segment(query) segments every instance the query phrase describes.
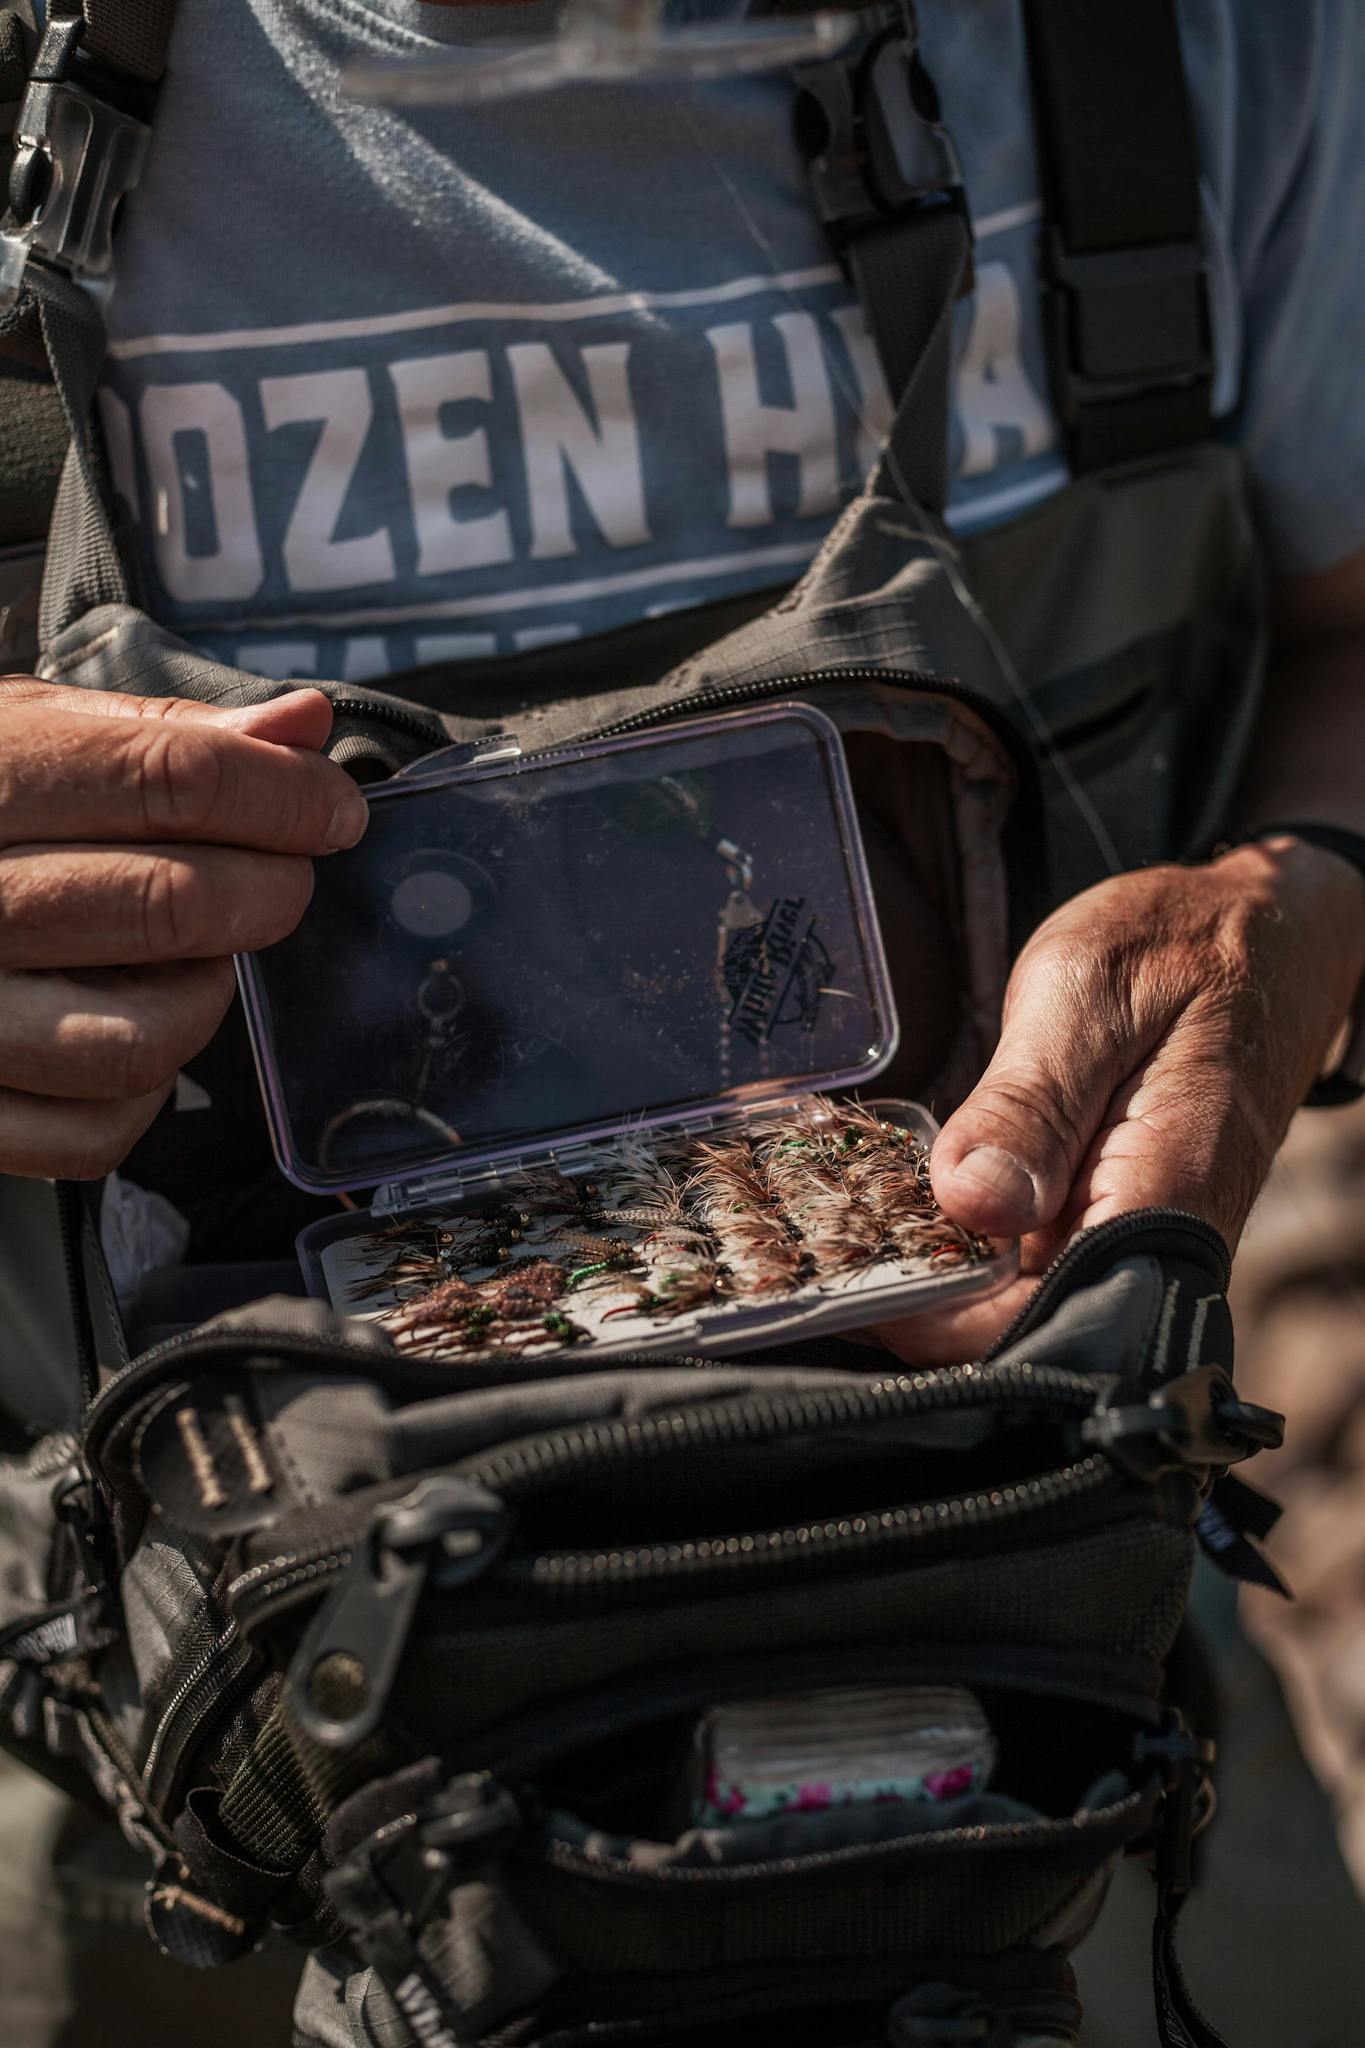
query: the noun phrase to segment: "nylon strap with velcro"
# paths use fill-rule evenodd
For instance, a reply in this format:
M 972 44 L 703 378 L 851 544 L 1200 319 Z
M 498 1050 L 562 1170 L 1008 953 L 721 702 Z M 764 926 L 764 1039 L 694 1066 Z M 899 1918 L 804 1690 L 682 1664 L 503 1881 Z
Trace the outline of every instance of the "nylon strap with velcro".
M 1042 261 L 1053 395 L 1073 472 L 1080 473 L 1201 441 L 1210 432 L 1212 369 L 1196 143 L 1173 0 L 1023 0 L 1035 105 L 1036 144 L 1046 209 Z

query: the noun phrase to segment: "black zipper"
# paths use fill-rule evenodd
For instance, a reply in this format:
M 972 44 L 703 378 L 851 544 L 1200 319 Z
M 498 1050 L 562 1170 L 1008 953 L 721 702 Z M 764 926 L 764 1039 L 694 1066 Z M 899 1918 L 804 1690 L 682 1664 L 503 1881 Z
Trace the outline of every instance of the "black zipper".
M 551 747 L 524 753 L 522 762 L 537 761 L 564 749 L 672 724 L 731 705 L 736 706 L 793 694 L 818 685 L 845 682 L 885 684 L 952 699 L 978 714 L 1005 746 L 1022 777 L 1036 778 L 1037 769 L 1026 739 L 1005 709 L 954 679 L 926 671 L 857 667 L 835 667 L 741 684 L 710 685 L 682 700 L 658 704 L 603 725 L 591 727 Z M 436 717 L 390 700 L 373 702 L 355 697 L 332 697 L 334 715 L 374 721 L 426 740 L 455 745 Z
M 383 725 L 432 743 L 436 746 L 455 745 L 435 714 L 428 716 L 415 709 L 394 700 L 374 700 L 333 696 L 330 700 L 335 718 L 347 717 Z
M 672 723 L 730 705 L 738 706 L 780 696 L 799 696 L 802 691 L 819 685 L 855 682 L 890 685 L 957 701 L 980 717 L 1007 750 L 1022 781 L 1036 782 L 1038 770 L 1027 740 L 1006 710 L 957 680 L 931 672 L 858 666 L 835 667 L 741 684 L 711 685 L 680 701 L 656 705 L 579 734 L 562 745 L 571 746 L 620 737 Z
M 783 1437 L 949 1409 L 1046 1403 L 1085 1418 L 1094 1410 L 1095 1390 L 1084 1377 L 1060 1368 L 1038 1368 L 1023 1362 L 991 1372 L 972 1365 L 887 1380 L 870 1387 L 836 1388 L 778 1396 L 754 1396 L 632 1421 L 592 1423 L 526 1440 L 488 1457 L 465 1460 L 449 1469 L 450 1481 L 486 1490 L 507 1508 L 545 1482 L 647 1458 L 741 1442 L 775 1442 Z M 885 1516 L 838 1517 L 757 1536 L 725 1536 L 698 1543 L 589 1554 L 604 1578 L 633 1573 L 625 1558 L 659 1558 L 657 1575 L 692 1571 L 698 1563 L 760 1561 L 768 1554 L 799 1558 L 845 1534 L 854 1548 L 890 1535 L 915 1536 L 980 1518 L 984 1508 L 1007 1517 L 1052 1503 L 1051 1483 L 1073 1474 L 1076 1492 L 1097 1491 L 1096 1471 L 1115 1476 L 1107 1458 L 1086 1457 L 1049 1475 L 957 1499 L 888 1510 L 895 1530 L 871 1527 Z M 256 1619 L 259 1602 L 313 1597 L 319 1582 L 344 1570 L 390 1501 L 369 1509 L 364 1520 L 341 1524 L 316 1546 L 262 1561 L 235 1577 L 226 1590 L 227 1604 L 246 1628 Z M 568 1553 L 547 1552 L 504 1569 L 547 1591 L 573 1576 L 554 1569 Z
M 144 1781 L 127 1752 L 122 1737 L 112 1720 L 99 1707 L 91 1705 L 78 1710 L 93 1742 L 119 1780 L 127 1810 L 155 1837 L 161 1849 L 178 1858 L 178 1845 L 169 1827 L 147 1795 Z
M 898 1375 L 867 1386 L 838 1387 L 776 1395 L 753 1393 L 725 1402 L 627 1421 L 593 1422 L 513 1444 L 491 1456 L 463 1461 L 453 1470 L 511 1502 L 544 1480 L 589 1467 L 664 1455 L 682 1448 L 704 1450 L 743 1441 L 764 1441 L 826 1428 L 875 1424 L 886 1418 L 1011 1401 L 1029 1405 L 1041 1402 L 1087 1413 L 1094 1407 L 1094 1389 L 1084 1377 L 1068 1370 L 1020 1362 L 997 1371 L 974 1363 L 917 1374 Z
M 1107 1459 L 1092 1454 L 1049 1473 L 982 1491 L 726 1537 L 584 1552 L 544 1552 L 524 1566 L 509 1566 L 509 1575 L 526 1580 L 536 1591 L 558 1594 L 633 1590 L 644 1584 L 730 1570 L 799 1565 L 807 1569 L 828 1561 L 938 1537 L 1034 1517 L 1116 1490 L 1116 1473 Z
M 530 1848 L 542 1861 L 567 1874 L 631 1890 L 713 1890 L 812 1878 L 873 1864 L 880 1871 L 950 1850 L 989 1853 L 1005 1849 L 1077 1840 L 1083 1833 L 1114 1833 L 1121 1839 L 1127 1832 L 1127 1823 L 1151 1803 L 1156 1783 L 1136 1789 L 1108 1806 L 1062 1817 L 951 1828 L 873 1843 L 863 1843 L 749 1864 L 677 1866 L 645 1870 L 623 1858 L 589 1854 L 568 1843 L 545 1835 Z
M 501 1565 L 499 1576 L 506 1588 L 551 1597 L 624 1595 L 637 1589 L 716 1571 L 793 1567 L 816 1570 L 866 1552 L 960 1537 L 963 1532 L 1039 1518 L 1081 1502 L 1104 1500 L 1122 1490 L 1122 1477 L 1105 1456 L 1094 1453 L 1053 1471 L 1003 1487 L 775 1529 L 676 1543 L 589 1552 L 546 1551 Z M 360 1558 L 371 1529 L 368 1523 L 320 1551 L 285 1554 L 248 1568 L 230 1583 L 226 1594 L 235 1618 L 246 1633 L 327 1591 Z
M 200 1729 L 231 1707 L 256 1662 L 253 1652 L 241 1638 L 235 1621 L 231 1621 L 181 1681 L 160 1714 L 140 1773 L 150 1802 L 162 1809 L 170 1802 L 180 1767 Z
M 833 1567 L 855 1557 L 946 1538 L 959 1543 L 965 1530 L 1044 1519 L 1061 1509 L 1119 1494 L 1128 1482 L 1108 1456 L 1095 1452 L 1047 1473 L 988 1490 L 744 1534 L 591 1553 L 543 1552 L 519 1561 L 504 1560 L 512 1503 L 546 1480 L 661 1454 L 739 1440 L 770 1442 L 787 1435 L 930 1410 L 1045 1402 L 1078 1415 L 1093 1410 L 1094 1389 L 1077 1374 L 1022 1365 L 987 1373 L 971 1366 L 862 1389 L 736 1402 L 670 1416 L 561 1431 L 424 1480 L 404 1499 L 389 1502 L 322 1548 L 267 1559 L 235 1577 L 226 1589 L 225 1604 L 244 1633 L 327 1592 L 290 1665 L 291 1709 L 313 1739 L 327 1747 L 351 1747 L 378 1725 L 427 1581 L 467 1585 L 493 1568 L 504 1589 L 553 1598 L 584 1594 L 611 1597 L 709 1572 Z M 338 1706 L 334 1678 L 344 1680 L 345 1698 Z M 449 1531 L 461 1540 L 452 1554 Z
M 584 1552 L 546 1551 L 501 1565 L 500 1575 L 509 1588 L 551 1596 L 614 1593 L 713 1571 L 801 1565 L 807 1569 L 863 1552 L 958 1535 L 964 1530 L 1015 1522 L 1119 1491 L 1122 1477 L 1107 1457 L 1093 1453 L 1047 1473 L 986 1490 L 771 1529 L 687 1541 Z M 228 1584 L 227 1604 L 245 1632 L 257 1628 L 268 1608 L 272 1617 L 314 1599 L 355 1562 L 371 1531 L 373 1517 L 317 1550 L 286 1553 L 248 1568 Z
M 982 1365 L 991 1363 L 1022 1338 L 1033 1333 L 1049 1317 L 1062 1298 L 1083 1284 L 1093 1267 L 1104 1269 L 1116 1263 L 1116 1253 L 1122 1249 L 1147 1249 L 1157 1256 L 1204 1256 L 1204 1262 L 1225 1293 L 1231 1281 L 1231 1259 L 1221 1234 L 1201 1217 L 1174 1208 L 1151 1207 L 1115 1217 L 1088 1230 L 1073 1240 L 1051 1263 L 1014 1319 L 983 1356 Z

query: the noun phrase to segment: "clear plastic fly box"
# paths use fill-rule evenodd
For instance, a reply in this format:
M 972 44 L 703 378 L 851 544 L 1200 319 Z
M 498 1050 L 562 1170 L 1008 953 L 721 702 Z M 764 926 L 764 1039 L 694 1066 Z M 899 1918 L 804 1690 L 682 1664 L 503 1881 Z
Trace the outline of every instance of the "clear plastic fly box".
M 241 964 L 248 1012 L 277 1153 L 284 1170 L 303 1189 L 348 1197 L 347 1209 L 305 1230 L 298 1244 L 309 1289 L 352 1315 L 380 1318 L 400 1348 L 451 1361 L 658 1352 L 720 1354 L 902 1316 L 998 1287 L 1015 1271 L 1016 1252 L 968 1236 L 935 1207 L 926 1171 L 933 1121 L 914 1103 L 873 1101 L 866 1089 L 896 1051 L 897 1025 L 842 747 L 834 725 L 804 704 L 778 704 L 530 755 L 504 740 L 438 754 L 372 791 L 369 829 L 357 847 L 317 863 L 315 898 L 293 936 Z

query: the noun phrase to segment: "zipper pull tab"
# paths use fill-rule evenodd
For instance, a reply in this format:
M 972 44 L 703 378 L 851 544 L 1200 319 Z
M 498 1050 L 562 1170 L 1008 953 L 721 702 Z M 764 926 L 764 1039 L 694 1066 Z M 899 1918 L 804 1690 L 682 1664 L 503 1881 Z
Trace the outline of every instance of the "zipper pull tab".
M 508 1519 L 503 1503 L 488 1491 L 461 1478 L 442 1476 L 423 1480 L 412 1493 L 378 1511 L 368 1534 L 357 1546 L 341 1580 L 304 1635 L 288 1672 L 290 1710 L 302 1733 L 325 1748 L 350 1749 L 374 1731 L 385 1709 L 422 1592 L 429 1583 L 444 1590 L 472 1581 L 494 1562 L 507 1541 Z
M 1239 1401 L 1229 1374 L 1219 1365 L 1205 1365 L 1165 1383 L 1144 1402 L 1100 1408 L 1081 1425 L 1084 1446 L 1102 1451 L 1134 1477 L 1153 1483 L 1169 1472 L 1221 1470 L 1283 1442 L 1284 1418 L 1272 1411 Z

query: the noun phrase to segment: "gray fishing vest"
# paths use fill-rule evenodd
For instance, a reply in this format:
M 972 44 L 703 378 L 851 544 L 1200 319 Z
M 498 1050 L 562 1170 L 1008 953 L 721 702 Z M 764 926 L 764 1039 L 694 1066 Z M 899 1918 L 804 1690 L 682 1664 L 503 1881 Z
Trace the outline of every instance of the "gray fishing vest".
M 1210 439 L 1211 363 L 1195 149 L 1172 0 L 1115 0 L 1081 14 L 1036 0 L 1026 5 L 1045 201 L 1044 269 L 1053 389 L 1072 474 L 1069 485 L 1011 522 L 960 540 L 945 526 L 951 308 L 972 277 L 970 214 L 902 13 L 864 18 L 854 50 L 801 75 L 814 199 L 857 289 L 897 410 L 881 459 L 798 583 L 584 642 L 482 664 L 439 665 L 390 678 L 383 691 L 323 681 L 337 713 L 329 751 L 366 780 L 441 746 L 511 731 L 526 749 L 779 694 L 816 701 L 845 731 L 882 741 L 884 820 L 907 833 L 920 882 L 957 940 L 956 1033 L 931 1090 L 939 1104 L 961 1099 L 991 1051 L 1010 957 L 1042 912 L 1113 871 L 1207 852 L 1230 805 L 1256 708 L 1264 651 L 1262 576 L 1238 454 Z M 81 281 L 107 267 L 113 202 L 138 171 L 174 0 L 75 0 L 48 28 L 18 121 L 0 358 L 9 435 L 27 451 L 0 500 L 0 601 L 9 591 L 7 664 L 82 687 L 250 704 L 293 687 L 222 666 L 194 651 L 138 609 L 89 419 L 104 346 L 98 306 Z M 0 1321 L 11 1338 L 0 1401 L 29 1425 L 56 1423 L 122 1347 L 86 1197 L 77 1190 L 0 1179 Z M 24 649 L 24 566 L 34 559 L 29 519 L 61 454 L 32 649 Z

